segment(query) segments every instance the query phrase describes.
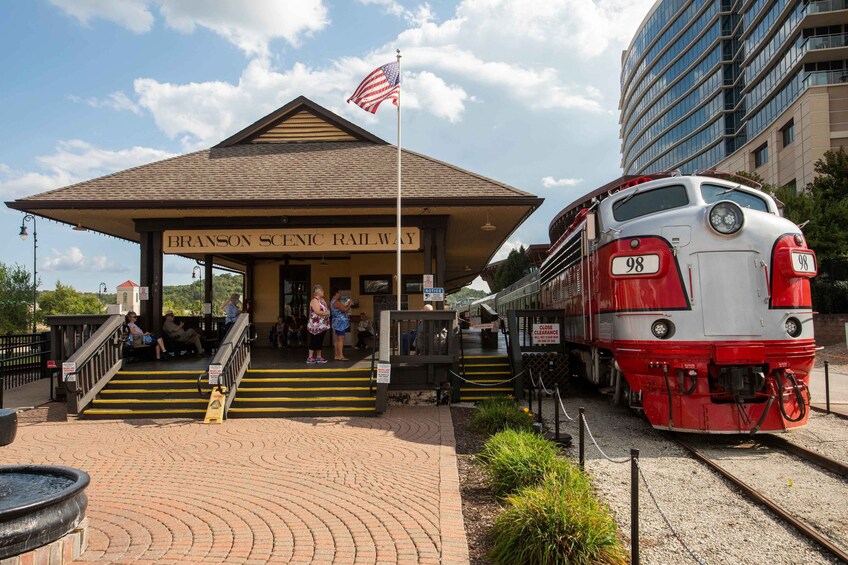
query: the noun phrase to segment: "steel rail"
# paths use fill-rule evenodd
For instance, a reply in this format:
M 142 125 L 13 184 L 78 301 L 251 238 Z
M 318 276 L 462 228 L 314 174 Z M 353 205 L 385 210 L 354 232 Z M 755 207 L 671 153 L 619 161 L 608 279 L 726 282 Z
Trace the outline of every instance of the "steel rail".
M 803 460 L 840 476 L 844 478 L 848 478 L 848 464 L 832 459 L 824 455 L 788 441 L 780 437 L 769 435 L 765 435 L 756 439 L 769 447 L 785 451 Z
M 789 523 L 806 537 L 831 553 L 843 562 L 848 563 L 848 554 L 806 523 L 793 516 L 781 506 L 741 480 L 695 448 L 674 435 L 668 434 L 668 437 L 688 452 L 696 459 L 725 478 L 742 491 L 744 495 L 767 508 L 784 521 Z

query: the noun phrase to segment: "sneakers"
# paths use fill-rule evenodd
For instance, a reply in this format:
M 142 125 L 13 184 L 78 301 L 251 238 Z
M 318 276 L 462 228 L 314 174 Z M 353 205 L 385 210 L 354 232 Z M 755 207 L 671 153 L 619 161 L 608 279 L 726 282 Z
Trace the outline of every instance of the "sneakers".
M 324 357 L 320 357 L 316 359 L 315 358 L 315 363 L 319 363 L 320 364 L 329 362 L 326 360 L 328 359 L 322 358 Z
M 318 361 L 314 358 L 312 357 L 308 357 L 306 361 L 307 364 L 316 364 Z

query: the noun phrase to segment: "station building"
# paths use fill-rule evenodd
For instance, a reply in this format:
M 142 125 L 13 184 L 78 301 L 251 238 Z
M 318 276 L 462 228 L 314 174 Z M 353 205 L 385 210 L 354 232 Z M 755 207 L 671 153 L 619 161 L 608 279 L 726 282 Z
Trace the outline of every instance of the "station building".
M 402 151 L 402 281 L 396 281 L 396 230 L 397 148 L 302 96 L 226 139 L 214 147 L 138 167 L 77 184 L 8 202 L 7 207 L 140 244 L 140 287 L 148 289 L 148 299 L 141 302 L 141 315 L 146 328 L 162 327 L 163 255 L 174 254 L 200 261 L 205 267 L 205 302 L 212 302 L 212 267 L 231 269 L 246 276 L 243 300 L 260 332 L 271 326 L 280 315 L 305 314 L 314 284 L 338 288 L 360 301 L 354 315 L 364 311 L 378 321 L 381 309 L 395 309 L 399 284 L 405 310 L 423 307 L 422 275 L 433 274 L 435 286 L 451 291 L 472 281 L 507 238 L 542 202 L 542 198 L 407 149 Z

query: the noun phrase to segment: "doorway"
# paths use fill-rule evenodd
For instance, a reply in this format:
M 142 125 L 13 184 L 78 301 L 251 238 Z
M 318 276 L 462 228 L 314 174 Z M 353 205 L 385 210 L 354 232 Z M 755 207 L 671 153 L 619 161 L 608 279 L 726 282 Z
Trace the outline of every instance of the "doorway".
M 285 318 L 290 316 L 304 318 L 307 314 L 311 296 L 310 282 L 311 278 L 311 269 L 309 265 L 280 265 L 280 314 Z

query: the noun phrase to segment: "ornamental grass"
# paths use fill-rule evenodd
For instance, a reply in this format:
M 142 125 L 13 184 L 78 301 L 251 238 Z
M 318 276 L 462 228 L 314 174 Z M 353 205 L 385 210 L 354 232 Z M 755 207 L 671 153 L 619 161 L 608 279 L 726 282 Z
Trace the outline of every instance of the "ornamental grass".
M 483 433 L 495 434 L 505 429 L 522 430 L 531 430 L 533 425 L 533 418 L 531 414 L 518 408 L 514 399 L 510 397 L 493 397 L 478 402 L 475 413 L 469 424 L 472 430 Z
M 559 458 L 555 444 L 545 439 L 537 433 L 529 431 L 507 429 L 491 437 L 484 445 L 478 457 L 491 481 L 493 492 L 501 498 L 523 487 L 539 484 L 549 475 L 557 476 L 564 481 L 570 481 L 573 475 L 572 466 L 566 460 Z
M 567 480 L 551 475 L 540 484 L 523 488 L 504 499 L 505 510 L 498 518 L 493 529 L 494 544 L 490 557 L 495 564 L 554 565 L 559 564 L 625 564 L 628 560 L 628 553 L 617 533 L 617 527 L 608 508 L 596 500 L 584 474 L 575 468 Z

